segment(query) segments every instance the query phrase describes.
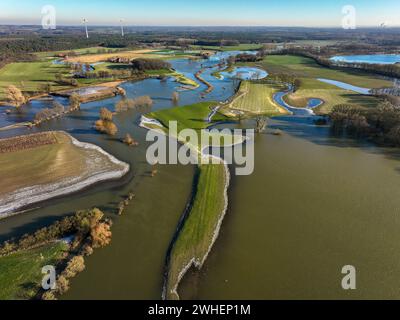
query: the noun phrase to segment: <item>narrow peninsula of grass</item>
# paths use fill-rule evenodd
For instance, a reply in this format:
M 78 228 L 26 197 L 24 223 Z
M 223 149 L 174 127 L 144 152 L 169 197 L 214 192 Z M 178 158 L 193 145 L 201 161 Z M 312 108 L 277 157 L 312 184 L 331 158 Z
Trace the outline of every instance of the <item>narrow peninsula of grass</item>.
M 218 235 L 221 224 L 226 211 L 227 201 L 227 190 L 229 183 L 229 172 L 224 160 L 220 159 L 218 164 L 199 164 L 196 179 L 196 183 L 191 201 L 181 226 L 173 244 L 168 258 L 167 273 L 164 286 L 164 298 L 169 299 L 179 299 L 178 288 L 180 281 L 191 266 L 201 268 Z M 210 123 L 209 114 L 218 104 L 214 102 L 203 102 L 203 103 L 163 110 L 148 114 L 146 117 L 157 120 L 163 127 L 165 131 L 169 128 L 169 122 L 173 120 L 177 121 L 179 131 L 188 128 L 199 130 L 209 127 L 214 122 L 228 119 L 217 112 Z M 190 142 L 179 140 L 200 153 L 201 155 L 201 150 L 198 145 L 194 145 Z M 204 155 L 200 156 L 209 157 Z
M 182 226 L 179 235 L 174 244 L 169 258 L 168 273 L 165 289 L 167 299 L 180 299 L 177 291 L 180 280 L 192 265 L 200 269 L 207 257 L 215 241 L 226 210 L 226 188 L 229 179 L 226 168 L 223 164 L 200 165 L 198 171 L 198 181 L 195 189 L 190 211 Z

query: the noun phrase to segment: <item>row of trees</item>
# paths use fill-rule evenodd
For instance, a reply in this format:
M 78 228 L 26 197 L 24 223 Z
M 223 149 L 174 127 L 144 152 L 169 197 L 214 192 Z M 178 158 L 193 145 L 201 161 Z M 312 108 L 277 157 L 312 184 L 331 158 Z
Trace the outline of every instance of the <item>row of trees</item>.
M 43 122 L 46 121 L 62 116 L 64 114 L 75 111 L 80 109 L 80 98 L 78 94 L 74 93 L 70 96 L 69 101 L 69 105 L 67 109 L 61 104 L 57 101 L 53 101 L 53 105 L 52 108 L 46 108 L 42 109 L 35 114 L 35 118 L 34 122 L 36 126 Z
M 384 101 L 376 108 L 366 108 L 344 105 L 339 105 L 334 107 L 330 115 L 332 129 L 335 134 L 341 134 L 345 133 L 351 135 L 359 137 L 370 137 L 382 143 L 400 147 L 400 107 L 394 105 L 388 101 Z
M 139 59 L 135 59 L 131 61 L 131 67 L 136 70 L 142 71 L 142 72 L 150 70 L 170 69 L 172 67 L 170 63 L 169 62 L 157 59 L 148 59 L 143 58 Z
M 118 112 L 117 113 L 126 111 L 130 109 L 132 109 L 144 107 L 151 107 L 154 103 L 150 96 L 142 96 L 132 99 L 128 99 L 124 98 L 117 102 L 115 106 L 115 112 Z
M 0 255 L 4 256 L 21 250 L 25 250 L 57 240 L 67 236 L 74 235 L 76 239 L 85 239 L 90 237 L 90 242 L 93 247 L 98 247 L 107 243 L 111 240 L 109 239 L 105 242 L 102 240 L 104 236 L 96 234 L 96 231 L 100 231 L 94 227 L 107 222 L 103 220 L 104 215 L 101 211 L 97 209 L 90 210 L 78 211 L 74 215 L 66 217 L 58 221 L 47 227 L 38 230 L 31 234 L 26 234 L 19 239 L 12 239 L 3 243 L 0 247 Z

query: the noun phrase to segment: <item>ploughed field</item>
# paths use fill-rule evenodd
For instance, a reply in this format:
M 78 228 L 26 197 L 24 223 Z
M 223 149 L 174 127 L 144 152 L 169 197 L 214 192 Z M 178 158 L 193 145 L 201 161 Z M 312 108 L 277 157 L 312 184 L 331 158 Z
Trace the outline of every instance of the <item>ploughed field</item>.
M 64 132 L 46 132 L 35 134 L 5 139 L 0 140 L 0 196 L 0 217 L 28 204 L 47 199 L 54 196 L 72 192 L 102 180 L 119 177 L 128 171 L 128 166 L 107 154 L 99 148 L 92 145 L 80 143 Z

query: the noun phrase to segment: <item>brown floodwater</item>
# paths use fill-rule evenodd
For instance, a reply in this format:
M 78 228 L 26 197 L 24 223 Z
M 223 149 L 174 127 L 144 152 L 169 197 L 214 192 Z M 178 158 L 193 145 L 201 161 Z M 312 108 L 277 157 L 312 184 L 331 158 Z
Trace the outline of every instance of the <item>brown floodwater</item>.
M 314 127 L 309 118 L 296 119 L 289 117 L 289 121 L 271 121 L 272 127 L 286 130 L 282 136 L 275 136 L 270 132 L 256 136 L 255 144 L 255 173 L 249 176 L 234 177 L 229 194 L 229 210 L 224 221 L 221 234 L 204 267 L 200 272 L 192 271 L 183 281 L 180 292 L 182 298 L 201 299 L 365 299 L 400 298 L 400 163 L 397 156 L 367 145 L 358 145 L 347 139 L 336 139 L 330 135 L 327 129 Z M 357 271 L 357 290 L 346 291 L 341 288 L 342 268 L 346 265 L 353 265 Z
M 288 117 L 272 120 L 269 133 L 257 135 L 255 142 L 255 173 L 249 176 L 233 177 L 229 193 L 229 209 L 222 226 L 221 233 L 202 271 L 190 273 L 184 280 L 180 289 L 182 298 L 205 299 L 222 299 L 389 298 L 400 298 L 400 217 L 400 163 L 397 156 L 375 147 L 357 144 L 348 139 L 331 137 L 327 129 L 314 126 L 310 117 Z M 97 206 L 114 219 L 112 244 L 86 258 L 86 270 L 71 281 L 71 290 L 62 298 L 69 299 L 161 299 L 165 256 L 191 192 L 194 170 L 192 166 L 158 166 L 159 174 L 154 178 L 149 177 L 150 166 L 146 162 L 145 130 L 136 125 L 141 112 L 128 111 L 115 117 L 120 139 L 128 132 L 141 144 L 136 148 L 129 148 L 116 139 L 98 134 L 92 128 L 101 107 L 112 108 L 120 97 L 84 104 L 81 110 L 59 120 L 51 121 L 34 130 L 65 130 L 79 140 L 96 144 L 119 159 L 131 164 L 131 171 L 122 179 L 99 184 L 75 194 L 62 197 L 36 205 L 29 211 L 0 221 L 0 241 L 32 231 L 77 210 Z M 153 78 L 139 83 L 128 83 L 124 86 L 130 98 L 148 94 L 154 99 L 153 110 L 172 107 L 170 97 L 179 85 L 173 82 L 162 83 Z M 232 95 L 237 86 L 228 79 L 219 82 L 211 77 L 210 69 L 204 76 L 217 88 L 207 99 L 223 101 Z M 344 265 L 354 265 L 357 270 L 357 290 L 349 292 L 341 290 L 341 270 Z M 4 124 L 29 120 L 36 110 L 49 105 L 41 101 L 34 101 L 25 111 L 3 119 Z M 121 217 L 116 217 L 116 205 L 132 189 L 137 196 Z M 201 68 L 200 63 L 177 61 L 176 68 L 191 75 Z M 180 92 L 182 105 L 202 101 L 198 91 Z M 0 136 L 27 133 L 27 130 L 0 132 Z M 283 129 L 283 135 L 278 137 L 270 133 L 275 128 Z

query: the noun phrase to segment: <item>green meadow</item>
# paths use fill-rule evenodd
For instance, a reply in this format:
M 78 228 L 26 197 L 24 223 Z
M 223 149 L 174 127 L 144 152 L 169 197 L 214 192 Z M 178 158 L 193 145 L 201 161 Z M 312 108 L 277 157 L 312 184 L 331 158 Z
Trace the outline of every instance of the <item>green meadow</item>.
M 48 244 L 41 247 L 27 250 L 23 250 L 6 256 L 0 257 L 0 300 L 14 300 L 25 299 L 23 300 L 34 298 L 41 286 L 42 277 L 44 276 L 41 271 L 44 266 L 49 265 L 56 265 L 63 257 L 64 253 L 68 251 L 68 247 L 66 243 L 60 241 Z

